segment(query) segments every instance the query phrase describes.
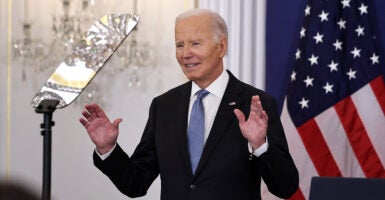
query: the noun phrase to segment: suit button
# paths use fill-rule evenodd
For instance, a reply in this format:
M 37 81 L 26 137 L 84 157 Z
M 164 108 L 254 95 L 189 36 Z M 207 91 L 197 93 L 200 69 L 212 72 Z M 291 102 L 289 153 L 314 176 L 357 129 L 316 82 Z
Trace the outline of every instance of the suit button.
M 191 190 L 195 190 L 196 188 L 196 186 L 192 184 L 191 183 L 190 188 Z

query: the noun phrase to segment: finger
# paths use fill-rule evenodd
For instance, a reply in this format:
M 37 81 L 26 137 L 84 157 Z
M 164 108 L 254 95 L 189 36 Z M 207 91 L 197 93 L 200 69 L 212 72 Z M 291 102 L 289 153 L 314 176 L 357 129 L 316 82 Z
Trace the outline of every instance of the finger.
M 266 112 L 263 110 L 259 112 L 250 112 L 248 119 L 248 120 L 256 122 L 261 121 L 263 121 L 263 123 L 267 123 L 267 118 L 268 120 Z
M 89 125 L 88 120 L 87 122 L 84 118 L 80 118 L 79 121 L 85 128 L 88 128 Z
M 99 112 L 96 110 L 100 109 L 98 105 L 99 104 L 91 103 L 93 104 L 89 104 L 85 105 L 85 108 L 88 113 L 93 117 L 91 118 L 97 118 L 98 116 L 97 112 Z
M 250 111 L 257 112 L 257 105 L 256 96 L 252 96 L 250 107 Z
M 122 118 L 118 118 L 114 120 L 112 124 L 113 124 L 114 127 L 119 128 L 119 124 L 123 121 Z
M 88 112 L 91 112 L 96 109 L 94 108 L 97 107 L 97 104 L 93 103 L 91 104 L 87 104 L 84 106 L 85 108 Z
M 259 117 L 262 117 L 262 112 L 264 111 L 262 105 L 261 101 L 260 100 L 259 96 L 254 96 L 253 99 L 253 103 L 254 109 L 256 113 Z
M 83 111 L 82 114 L 86 120 L 87 119 L 88 121 L 92 120 L 92 117 L 90 113 L 86 111 Z
M 245 122 L 245 117 L 244 113 L 240 110 L 238 109 L 234 109 L 234 113 L 236 116 L 240 124 L 246 123 Z
M 96 117 L 98 117 L 107 118 L 107 117 L 104 111 L 99 105 L 95 104 L 94 111 L 96 115 Z
M 264 112 L 263 108 L 261 104 L 261 102 L 262 101 L 258 100 L 257 105 L 257 113 L 259 117 L 262 117 L 262 113 Z
M 268 116 L 266 112 L 264 110 L 262 113 L 262 118 L 266 123 L 267 125 L 268 120 Z
M 260 119 L 259 115 L 255 112 L 250 112 L 249 116 L 248 117 L 248 121 L 257 122 L 259 119 L 260 121 Z
M 259 103 L 257 102 L 261 100 L 260 99 L 259 95 L 254 95 L 253 97 L 252 95 L 252 100 L 254 104 L 255 104 Z
M 253 96 L 252 97 L 250 111 L 259 112 L 261 112 L 262 109 L 260 108 L 262 108 L 261 105 L 260 97 L 257 95 Z

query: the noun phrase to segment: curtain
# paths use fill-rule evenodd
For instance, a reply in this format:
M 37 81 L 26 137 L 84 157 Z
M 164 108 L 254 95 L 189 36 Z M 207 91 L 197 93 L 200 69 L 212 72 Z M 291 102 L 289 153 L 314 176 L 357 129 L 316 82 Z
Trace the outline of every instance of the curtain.
M 198 7 L 212 10 L 219 13 L 223 17 L 227 24 L 229 33 L 229 42 L 228 53 L 225 59 L 225 67 L 241 80 L 260 89 L 265 89 L 265 20 L 266 0 L 244 0 L 240 1 L 228 0 L 199 0 Z

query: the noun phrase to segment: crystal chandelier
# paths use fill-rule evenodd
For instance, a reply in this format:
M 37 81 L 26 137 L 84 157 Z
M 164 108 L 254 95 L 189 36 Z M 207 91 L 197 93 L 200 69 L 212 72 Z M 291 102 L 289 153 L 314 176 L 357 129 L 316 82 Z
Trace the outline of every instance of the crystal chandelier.
M 39 58 L 43 57 L 44 51 L 44 45 L 40 39 L 36 39 L 32 38 L 31 32 L 31 28 L 32 24 L 29 22 L 25 21 L 23 24 L 23 35 L 22 39 L 20 39 L 16 40 L 13 44 L 13 50 L 14 56 L 16 59 L 20 59 L 25 65 L 35 65 L 34 61 L 39 60 L 35 58 Z
M 90 7 L 88 0 L 82 0 L 82 7 L 81 11 L 79 15 L 70 15 L 71 7 L 71 0 L 62 0 L 62 8 L 63 14 L 59 15 L 52 15 L 52 34 L 53 38 L 52 42 L 48 48 L 48 53 L 46 66 L 51 67 L 55 67 L 61 62 L 63 58 L 71 52 L 73 48 L 80 40 L 83 34 L 93 22 L 95 19 L 91 9 L 94 5 L 93 0 Z
M 153 48 L 148 43 L 139 41 L 137 38 L 138 30 L 139 29 L 135 28 L 129 37 L 122 45 L 117 51 L 116 56 L 112 59 L 118 59 L 119 64 L 115 65 L 119 67 L 110 68 L 109 72 L 113 74 L 119 72 L 128 71 L 128 87 L 139 87 L 141 84 L 141 79 L 139 73 L 140 70 L 148 67 L 152 67 L 155 65 Z
M 32 23 L 29 19 L 28 14 L 28 5 L 25 4 L 24 13 L 24 19 L 22 23 L 22 38 L 16 40 L 12 43 L 13 51 L 13 59 L 21 64 L 21 65 L 30 67 L 28 68 L 33 70 L 31 72 L 36 72 L 41 71 L 40 64 L 39 62 L 44 58 L 44 46 L 43 42 L 39 39 L 33 38 L 31 29 L 32 27 Z M 25 67 L 22 70 L 22 81 L 25 82 L 27 81 L 27 73 Z M 24 2 L 27 3 L 27 0 Z
M 153 48 L 151 45 L 146 42 L 140 41 L 138 38 L 138 26 L 136 26 L 131 34 L 121 46 L 117 51 L 112 58 L 112 62 L 116 63 L 114 68 L 109 68 L 109 72 L 112 74 L 119 73 L 127 71 L 128 73 L 128 83 L 127 83 L 129 87 L 139 87 L 141 84 L 140 70 L 151 67 L 155 67 L 155 62 Z M 133 6 L 134 10 L 133 13 L 136 14 L 138 9 L 138 5 L 137 0 L 133 0 Z

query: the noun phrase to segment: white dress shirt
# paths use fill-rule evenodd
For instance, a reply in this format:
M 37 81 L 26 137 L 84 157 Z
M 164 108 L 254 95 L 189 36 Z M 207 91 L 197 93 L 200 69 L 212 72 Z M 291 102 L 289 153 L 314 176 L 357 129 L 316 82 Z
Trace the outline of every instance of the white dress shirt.
M 202 100 L 202 101 L 204 108 L 205 122 L 205 126 L 204 141 L 206 142 L 207 139 L 215 118 L 217 112 L 221 101 L 225 91 L 229 78 L 229 77 L 228 73 L 224 70 L 218 78 L 206 88 L 202 88 L 209 92 Z M 192 84 L 189 109 L 188 116 L 189 123 L 190 121 L 190 116 L 193 104 L 195 101 L 197 97 L 197 92 L 202 89 L 198 86 L 198 85 L 193 82 Z

